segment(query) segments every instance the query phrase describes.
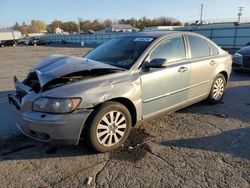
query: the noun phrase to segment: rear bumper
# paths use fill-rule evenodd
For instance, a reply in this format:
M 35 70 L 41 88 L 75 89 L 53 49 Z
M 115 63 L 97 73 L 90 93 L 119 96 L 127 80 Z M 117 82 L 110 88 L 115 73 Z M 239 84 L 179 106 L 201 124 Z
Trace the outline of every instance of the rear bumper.
M 66 114 L 50 114 L 30 111 L 26 112 L 20 112 L 20 105 L 18 108 L 18 100 L 13 96 L 9 96 L 9 103 L 17 110 L 18 120 L 16 124 L 18 128 L 22 133 L 31 138 L 39 141 L 56 144 L 71 145 L 77 145 L 78 143 L 87 118 L 92 111 L 92 109 L 79 110 L 72 113 Z

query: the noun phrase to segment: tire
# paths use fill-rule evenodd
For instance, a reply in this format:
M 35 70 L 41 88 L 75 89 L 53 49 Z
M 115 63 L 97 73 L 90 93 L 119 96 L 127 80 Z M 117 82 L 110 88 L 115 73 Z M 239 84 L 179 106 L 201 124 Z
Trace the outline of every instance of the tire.
M 4 46 L 4 44 L 1 44 L 2 49 Z
M 226 84 L 226 80 L 223 74 L 218 74 L 214 80 L 211 88 L 210 93 L 207 99 L 208 103 L 213 104 L 217 104 L 221 102 L 223 98 Z
M 127 139 L 129 135 L 132 125 L 132 121 L 130 113 L 128 109 L 123 105 L 117 102 L 110 101 L 102 104 L 100 106 L 93 114 L 91 114 L 90 120 L 87 129 L 88 144 L 95 150 L 99 152 L 105 152 L 113 150 L 119 148 Z M 110 120 L 113 119 L 113 121 Z

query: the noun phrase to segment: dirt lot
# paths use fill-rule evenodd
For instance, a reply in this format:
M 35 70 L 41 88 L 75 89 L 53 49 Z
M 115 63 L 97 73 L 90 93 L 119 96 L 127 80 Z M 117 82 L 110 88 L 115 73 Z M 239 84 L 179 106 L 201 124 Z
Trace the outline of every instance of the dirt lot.
M 41 58 L 47 55 L 56 53 L 80 56 L 89 49 L 54 47 L 8 47 L 0 49 L 0 179 L 1 187 L 86 187 L 89 179 L 89 187 L 250 187 L 250 181 L 250 74 L 243 73 L 239 74 L 233 73 L 222 104 L 212 106 L 204 103 L 200 103 L 175 113 L 165 115 L 148 122 L 141 124 L 138 128 L 133 130 L 128 141 L 122 149 L 111 153 L 97 154 L 88 149 L 83 142 L 78 146 L 73 147 L 55 146 L 48 145 L 34 141 L 21 135 L 15 128 L 15 113 L 7 103 L 7 94 L 13 90 L 12 79 L 14 74 L 23 79 L 30 67 Z

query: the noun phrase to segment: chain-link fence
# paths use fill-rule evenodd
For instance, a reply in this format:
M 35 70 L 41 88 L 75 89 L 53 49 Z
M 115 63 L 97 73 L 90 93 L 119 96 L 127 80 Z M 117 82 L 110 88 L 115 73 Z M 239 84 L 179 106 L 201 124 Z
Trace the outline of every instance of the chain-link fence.
M 68 43 L 75 43 L 87 45 L 97 45 L 107 41 L 111 39 L 127 35 L 132 33 L 106 33 L 102 34 L 81 34 L 63 35 L 57 35 L 53 34 L 44 36 L 46 40 L 51 42 Z
M 245 27 L 241 27 L 236 26 L 232 27 L 220 28 L 192 28 L 188 29 L 184 28 L 177 28 L 174 30 L 182 31 L 186 31 L 195 32 L 203 35 L 209 38 L 219 45 L 220 46 L 226 48 L 239 48 L 246 45 L 246 44 L 250 42 L 250 26 Z M 97 45 L 114 38 L 124 36 L 132 33 L 101 33 L 99 34 L 83 34 L 61 35 L 57 35 L 53 34 L 44 36 L 47 41 L 63 43 L 75 43 L 87 45 Z
M 235 26 L 235 27 L 215 28 L 207 28 L 187 29 L 177 29 L 177 30 L 194 32 L 198 33 L 207 37 L 214 41 L 217 44 L 222 47 L 227 48 L 240 48 L 244 46 L 248 43 L 250 42 L 250 28 L 249 26 L 245 27 L 241 27 Z

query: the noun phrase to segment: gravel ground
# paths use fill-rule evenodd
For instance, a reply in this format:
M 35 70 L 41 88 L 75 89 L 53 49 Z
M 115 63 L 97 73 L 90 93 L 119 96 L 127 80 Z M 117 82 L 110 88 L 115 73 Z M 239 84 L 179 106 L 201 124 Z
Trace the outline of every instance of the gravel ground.
M 41 58 L 50 54 L 66 54 L 80 56 L 90 49 L 83 48 L 49 47 L 8 47 L 0 49 L 0 179 L 1 187 L 122 187 L 250 187 L 250 80 L 250 73 L 232 74 L 223 102 L 217 105 L 208 105 L 203 102 L 174 113 L 164 115 L 143 123 L 133 130 L 127 143 L 120 149 L 111 153 L 97 154 L 90 150 L 82 141 L 79 146 L 69 147 L 48 145 L 34 141 L 21 135 L 15 128 L 15 114 L 7 102 L 7 93 L 13 91 L 12 78 L 14 74 L 21 79 L 25 76 L 28 70 Z

